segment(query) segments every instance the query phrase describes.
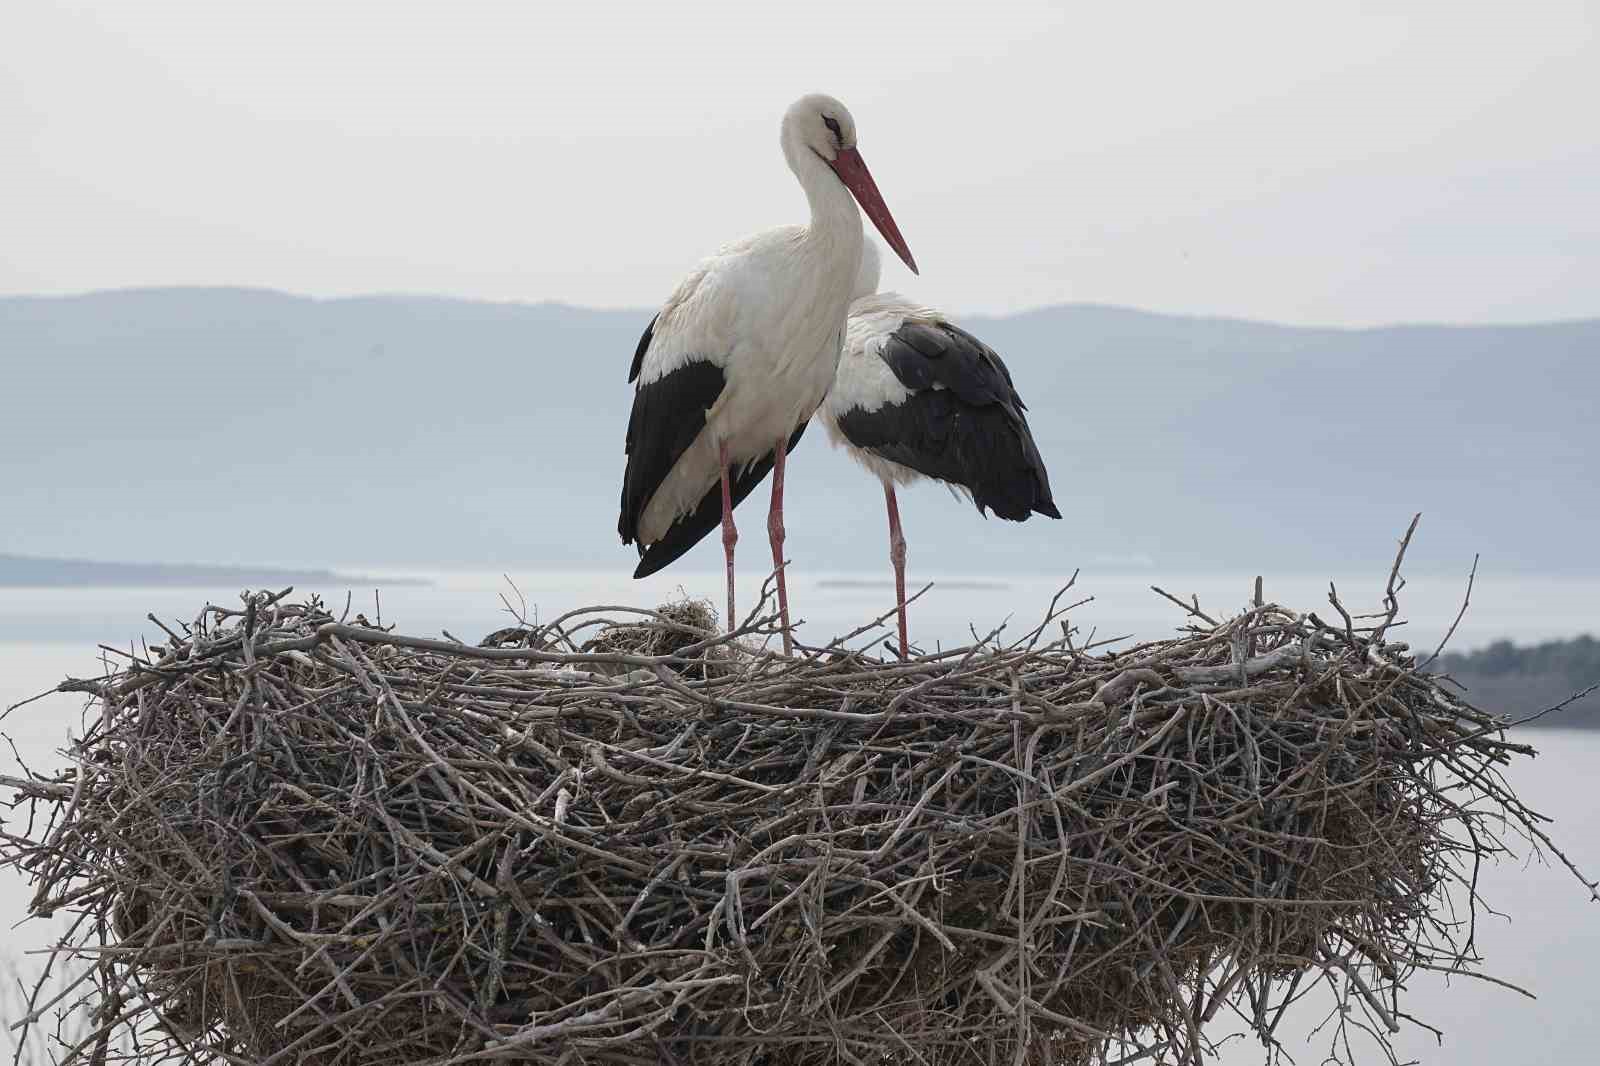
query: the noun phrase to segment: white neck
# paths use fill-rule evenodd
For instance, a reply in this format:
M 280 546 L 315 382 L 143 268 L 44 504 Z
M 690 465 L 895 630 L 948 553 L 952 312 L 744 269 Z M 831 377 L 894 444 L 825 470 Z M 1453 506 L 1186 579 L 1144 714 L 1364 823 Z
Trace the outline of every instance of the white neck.
M 811 220 L 803 238 L 806 242 L 827 249 L 826 255 L 837 255 L 852 268 L 859 260 L 863 237 L 861 215 L 852 195 L 828 164 L 812 149 L 786 134 L 782 142 L 785 157 L 805 193 L 811 212 Z

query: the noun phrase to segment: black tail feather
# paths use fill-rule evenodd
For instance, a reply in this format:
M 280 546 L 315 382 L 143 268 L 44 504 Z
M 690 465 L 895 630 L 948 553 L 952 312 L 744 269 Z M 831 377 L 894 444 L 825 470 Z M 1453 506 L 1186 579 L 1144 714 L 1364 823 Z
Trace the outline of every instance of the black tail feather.
M 670 527 L 665 536 L 644 550 L 633 576 L 637 579 L 651 575 L 666 567 L 686 553 L 708 534 L 721 526 L 721 492 L 719 483 L 703 497 L 694 511 L 682 517 Z M 730 495 L 735 508 L 764 480 L 773 468 L 773 457 L 770 453 L 751 465 L 730 483 Z M 786 453 L 793 452 L 807 425 L 803 423 L 794 432 L 788 441 Z

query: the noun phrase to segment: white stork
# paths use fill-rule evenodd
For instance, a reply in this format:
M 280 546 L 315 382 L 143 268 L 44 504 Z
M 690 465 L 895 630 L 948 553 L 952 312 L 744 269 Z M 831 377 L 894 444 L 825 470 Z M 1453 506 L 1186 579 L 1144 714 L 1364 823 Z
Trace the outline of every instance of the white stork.
M 970 497 L 982 515 L 988 509 L 1001 518 L 1021 522 L 1036 512 L 1059 520 L 1045 469 L 1024 414 L 1026 409 L 999 354 L 934 310 L 894 293 L 877 293 L 880 267 L 875 246 L 866 241 L 836 378 L 818 414 L 830 437 L 882 483 L 886 498 L 897 599 L 900 654 L 908 655 L 905 591 L 905 545 L 894 488 L 929 476 Z
M 702 262 L 679 286 L 645 330 L 635 353 L 628 380 L 637 383 L 626 439 L 627 458 L 618 530 L 624 543 L 636 543 L 642 557 L 633 576 L 642 578 L 670 564 L 717 526 L 719 513 L 727 566 L 728 626 L 735 626 L 733 509 L 772 469 L 774 476 L 768 522 L 786 653 L 792 652 L 784 569 L 782 504 L 784 461 L 832 383 L 864 243 L 858 204 L 913 273 L 916 265 L 856 146 L 856 125 L 848 110 L 834 98 L 814 93 L 790 105 L 781 124 L 781 150 L 810 202 L 810 224 L 769 229 L 729 246 Z

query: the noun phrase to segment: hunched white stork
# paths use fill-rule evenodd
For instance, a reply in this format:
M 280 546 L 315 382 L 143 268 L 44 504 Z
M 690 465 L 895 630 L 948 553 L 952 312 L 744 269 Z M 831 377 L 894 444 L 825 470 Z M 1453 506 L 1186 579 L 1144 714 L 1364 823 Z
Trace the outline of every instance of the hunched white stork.
M 980 340 L 948 321 L 941 313 L 894 293 L 877 293 L 880 270 L 877 251 L 869 240 L 864 247 L 842 353 L 833 385 L 818 413 L 831 439 L 882 482 L 886 500 L 897 598 L 900 655 L 908 656 L 905 586 L 906 545 L 901 526 L 895 489 L 929 476 L 972 499 L 980 513 L 1020 522 L 1035 513 L 1062 518 L 1053 501 L 1046 471 L 1024 414 L 1026 408 L 1001 357 Z
M 768 522 L 786 653 L 792 652 L 784 568 L 782 503 L 784 462 L 833 381 L 864 242 L 858 204 L 913 273 L 916 265 L 858 150 L 856 125 L 848 109 L 830 95 L 814 94 L 800 98 L 784 113 L 780 138 L 785 159 L 804 190 L 812 213 L 809 225 L 773 228 L 728 246 L 701 263 L 679 286 L 644 331 L 633 359 L 628 381 L 637 383 L 626 439 L 627 456 L 618 529 L 624 543 L 636 543 L 641 556 L 634 577 L 648 576 L 677 559 L 718 524 L 719 504 L 727 571 L 728 626 L 735 626 L 733 509 L 772 470 L 774 477 Z

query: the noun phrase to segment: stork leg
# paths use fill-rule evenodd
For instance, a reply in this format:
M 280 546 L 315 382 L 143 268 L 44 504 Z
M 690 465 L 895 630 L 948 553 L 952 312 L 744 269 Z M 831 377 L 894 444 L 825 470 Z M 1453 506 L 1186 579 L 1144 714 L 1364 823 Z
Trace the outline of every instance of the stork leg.
M 738 537 L 732 514 L 731 490 L 729 480 L 729 462 L 727 445 L 724 441 L 719 447 L 720 476 L 722 503 L 722 542 L 725 550 L 727 591 L 727 610 L 726 623 L 730 632 L 736 628 L 734 552 Z
M 785 655 L 793 655 L 793 648 L 787 599 L 783 546 L 785 538 L 782 503 L 785 463 L 788 442 L 787 438 L 780 438 L 774 453 L 773 480 L 771 503 L 768 520 L 768 529 L 775 571 Z
M 906 610 L 905 577 L 906 544 L 902 530 L 895 491 L 891 483 L 885 480 L 884 484 L 890 532 L 890 558 L 894 568 L 897 601 L 899 648 L 902 660 L 908 658 L 908 632 Z

